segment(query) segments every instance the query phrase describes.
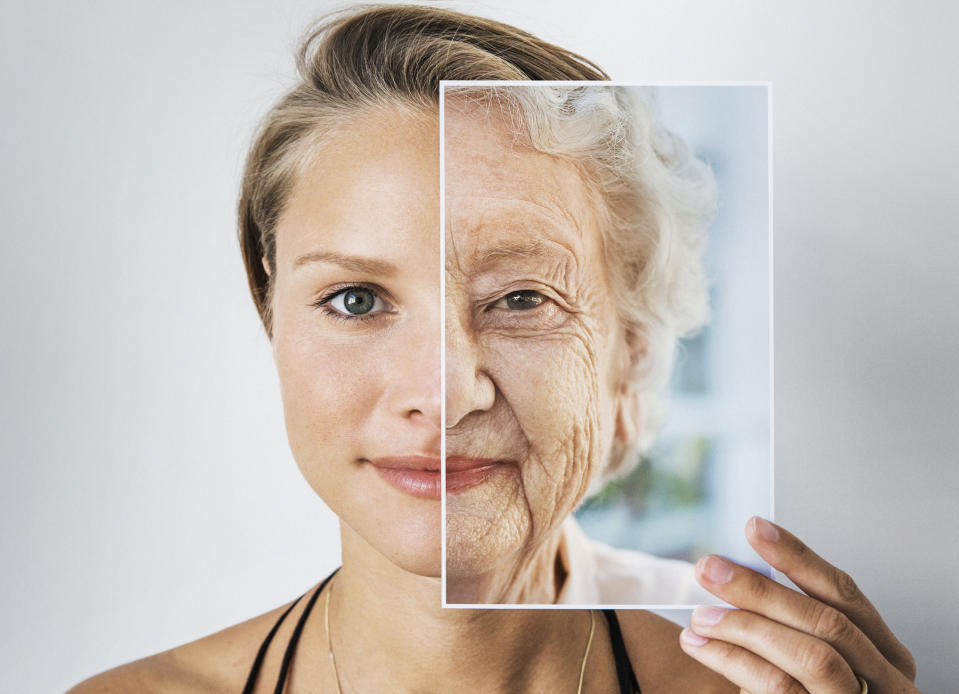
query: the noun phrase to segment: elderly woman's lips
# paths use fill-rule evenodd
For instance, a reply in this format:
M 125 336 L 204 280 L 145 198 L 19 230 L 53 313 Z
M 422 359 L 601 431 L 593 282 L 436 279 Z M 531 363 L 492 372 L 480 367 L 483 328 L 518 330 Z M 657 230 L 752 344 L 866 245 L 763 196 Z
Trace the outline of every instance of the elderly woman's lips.
M 372 464 L 382 478 L 398 490 L 415 497 L 427 499 L 439 500 L 441 495 L 440 458 L 431 456 L 403 456 L 378 458 L 366 461 Z
M 487 458 L 476 458 L 457 456 L 448 456 L 446 460 L 446 489 L 447 493 L 455 494 L 476 486 L 484 482 L 504 464 L 502 460 Z

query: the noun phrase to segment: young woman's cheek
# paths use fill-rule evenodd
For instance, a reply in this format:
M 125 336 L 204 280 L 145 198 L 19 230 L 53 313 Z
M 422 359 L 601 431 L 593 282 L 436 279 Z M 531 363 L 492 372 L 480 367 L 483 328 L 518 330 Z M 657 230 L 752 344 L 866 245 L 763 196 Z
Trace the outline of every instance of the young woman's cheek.
M 372 356 L 348 336 L 344 337 L 340 321 L 324 314 L 320 309 L 311 306 L 300 310 L 282 309 L 275 314 L 273 346 L 281 390 L 285 421 L 292 451 L 298 464 L 311 484 L 316 487 L 317 477 L 323 477 L 327 466 L 346 463 L 359 453 L 351 442 L 352 433 L 362 426 L 362 406 L 372 385 L 369 372 L 359 368 L 356 357 L 358 350 L 369 360 Z

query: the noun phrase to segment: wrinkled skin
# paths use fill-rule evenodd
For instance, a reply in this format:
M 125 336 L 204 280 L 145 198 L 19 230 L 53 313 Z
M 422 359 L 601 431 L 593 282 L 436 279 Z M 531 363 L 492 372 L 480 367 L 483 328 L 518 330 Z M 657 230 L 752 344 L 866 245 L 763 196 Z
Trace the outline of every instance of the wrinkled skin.
M 448 102 L 446 117 L 446 401 L 447 454 L 504 461 L 484 484 L 447 496 L 447 599 L 451 602 L 553 602 L 563 577 L 555 568 L 560 525 L 575 508 L 608 457 L 623 399 L 622 332 L 615 317 L 595 212 L 579 172 L 571 163 L 526 147 L 505 131 L 497 113 L 480 112 Z M 517 291 L 542 300 L 533 308 L 506 298 Z

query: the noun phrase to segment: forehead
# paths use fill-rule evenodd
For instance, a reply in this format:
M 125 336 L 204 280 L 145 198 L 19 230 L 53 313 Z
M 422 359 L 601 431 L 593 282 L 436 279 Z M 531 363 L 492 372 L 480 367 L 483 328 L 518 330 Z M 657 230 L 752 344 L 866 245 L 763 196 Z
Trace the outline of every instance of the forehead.
M 277 258 L 281 263 L 306 250 L 329 249 L 348 254 L 404 255 L 410 248 L 424 243 L 438 247 L 439 175 L 439 144 L 437 119 L 433 116 L 383 110 L 360 115 L 323 142 L 296 176 L 292 190 L 277 226 Z
M 566 251 L 580 257 L 595 250 L 598 240 L 595 210 L 587 187 L 578 168 L 568 160 L 534 150 L 509 124 L 509 119 L 500 112 L 483 107 L 458 105 L 454 102 L 446 108 L 444 128 L 445 183 L 447 235 L 463 262 L 489 257 L 491 253 L 527 248 L 536 255 L 550 249 Z

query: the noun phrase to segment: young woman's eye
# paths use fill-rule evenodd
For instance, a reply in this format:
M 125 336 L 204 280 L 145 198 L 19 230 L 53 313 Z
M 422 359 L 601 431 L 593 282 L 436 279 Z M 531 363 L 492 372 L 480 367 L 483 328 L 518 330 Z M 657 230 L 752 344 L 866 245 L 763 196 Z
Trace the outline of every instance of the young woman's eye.
M 322 302 L 339 314 L 350 317 L 361 317 L 369 314 L 389 311 L 392 307 L 371 289 L 363 287 L 350 287 L 331 296 Z
M 489 307 L 494 308 L 512 310 L 527 310 L 534 309 L 541 305 L 547 298 L 540 292 L 533 290 L 522 290 L 512 292 L 504 296 Z

